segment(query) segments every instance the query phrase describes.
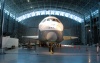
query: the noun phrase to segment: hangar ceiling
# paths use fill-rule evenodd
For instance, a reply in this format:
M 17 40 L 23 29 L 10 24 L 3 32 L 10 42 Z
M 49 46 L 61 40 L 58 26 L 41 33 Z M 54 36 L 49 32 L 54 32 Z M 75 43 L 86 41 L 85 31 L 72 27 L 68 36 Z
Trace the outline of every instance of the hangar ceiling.
M 83 17 L 83 16 L 90 15 L 90 10 L 92 12 L 98 9 L 98 0 L 5 0 L 5 9 L 9 11 L 11 13 L 17 15 L 15 16 L 20 16 L 25 14 L 36 10 L 36 11 L 43 10 L 57 10 L 66 11 L 64 12 L 69 11 L 75 14 L 76 15 Z

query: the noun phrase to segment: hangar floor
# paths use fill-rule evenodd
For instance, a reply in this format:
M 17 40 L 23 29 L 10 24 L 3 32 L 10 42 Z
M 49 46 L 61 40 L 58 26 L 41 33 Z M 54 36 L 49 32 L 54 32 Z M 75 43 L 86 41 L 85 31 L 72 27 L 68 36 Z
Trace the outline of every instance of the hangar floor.
M 0 63 L 100 63 L 100 51 L 97 55 L 96 48 L 97 47 L 92 47 L 80 46 L 82 47 L 78 46 L 69 46 L 71 47 L 67 47 L 55 48 L 55 50 L 54 54 L 52 54 L 48 52 L 48 48 L 42 47 L 37 47 L 36 51 L 33 47 L 33 49 L 19 48 L 7 51 L 4 52 L 7 54 L 4 54 L 0 55 Z

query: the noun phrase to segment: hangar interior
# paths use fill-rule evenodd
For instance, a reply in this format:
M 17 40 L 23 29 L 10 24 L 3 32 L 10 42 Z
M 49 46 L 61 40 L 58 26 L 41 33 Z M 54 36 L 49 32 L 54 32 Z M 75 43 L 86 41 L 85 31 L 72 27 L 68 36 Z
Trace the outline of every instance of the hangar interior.
M 79 37 L 78 39 L 74 40 L 69 40 L 69 43 L 67 42 L 68 44 L 72 44 L 72 43 L 77 44 L 91 44 L 91 45 L 95 44 L 99 42 L 99 8 L 98 10 L 99 6 L 98 0 L 94 1 L 96 0 L 70 0 L 65 1 L 67 0 L 60 1 L 56 0 L 52 1 L 54 0 L 18 0 L 20 1 L 14 0 L 10 0 L 12 1 L 5 0 L 4 8 L 3 13 L 4 11 L 4 17 L 3 34 L 5 36 L 9 36 L 18 38 L 20 42 L 23 42 L 21 38 L 21 36 L 26 35 L 36 35 L 38 30 L 38 25 L 42 20 L 44 18 L 47 16 L 52 15 L 50 16 L 55 16 L 63 23 L 64 27 L 64 35 L 75 36 Z M 66 44 L 66 42 L 63 43 Z M 2 2 L 1 4 L 3 5 Z
M 66 42 L 63 43 L 66 44 L 77 44 L 75 45 L 86 44 L 92 45 L 98 43 L 99 43 L 99 36 L 100 38 L 99 32 L 100 28 L 99 19 L 99 5 L 98 0 L 94 1 L 94 0 L 77 0 L 78 1 L 71 0 L 73 1 L 65 0 L 61 1 L 55 0 L 56 1 L 48 0 L 18 0 L 20 1 L 14 0 L 10 0 L 12 1 L 5 0 L 4 5 L 3 14 L 4 12 L 4 17 L 3 32 L 3 36 L 7 36 L 14 37 L 19 39 L 19 43 L 20 42 L 26 41 L 20 37 L 24 35 L 37 35 L 38 27 L 38 25 L 42 20 L 44 18 L 47 16 L 52 15 L 50 16 L 55 16 L 60 19 L 64 26 L 64 35 L 75 36 L 79 37 L 78 39 L 74 40 L 69 40 Z M 2 5 L 4 4 L 0 3 L 2 4 L 1 7 L 2 9 Z
M 37 40 L 22 38 L 22 36 L 27 36 L 38 35 L 38 25 L 45 17 L 50 16 L 54 16 L 58 18 L 63 24 L 64 26 L 64 30 L 63 35 L 68 36 L 75 36 L 79 38 L 77 39 L 64 41 L 60 43 L 66 45 L 87 45 L 92 46 L 98 43 L 100 44 L 100 1 L 98 0 L 0 0 L 0 36 L 1 34 L 0 41 L 0 47 L 2 50 L 2 37 L 4 37 L 8 36 L 12 38 L 17 38 L 19 43 L 20 44 L 30 42 L 34 42 Z

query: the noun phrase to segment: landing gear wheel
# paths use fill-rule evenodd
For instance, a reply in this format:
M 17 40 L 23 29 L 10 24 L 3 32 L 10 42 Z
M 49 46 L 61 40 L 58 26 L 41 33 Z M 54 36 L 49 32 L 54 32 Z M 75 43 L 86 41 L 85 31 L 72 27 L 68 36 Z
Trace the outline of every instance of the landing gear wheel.
M 52 55 L 54 52 L 53 43 L 50 43 L 49 46 L 49 51 Z
M 54 53 L 53 48 L 51 45 L 50 50 L 51 54 L 53 54 Z

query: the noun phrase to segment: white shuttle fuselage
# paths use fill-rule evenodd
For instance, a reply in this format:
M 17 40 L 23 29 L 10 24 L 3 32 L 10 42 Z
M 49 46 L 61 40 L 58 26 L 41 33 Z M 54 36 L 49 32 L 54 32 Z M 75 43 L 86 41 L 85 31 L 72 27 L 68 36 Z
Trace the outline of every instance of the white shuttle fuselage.
M 21 36 L 27 38 L 32 38 L 36 40 L 38 40 L 42 42 L 57 42 L 58 43 L 62 41 L 62 40 L 66 40 L 75 39 L 79 37 L 69 36 L 63 36 L 63 31 L 64 27 L 60 20 L 57 18 L 53 16 L 49 16 L 45 18 L 40 22 L 38 27 L 39 31 L 37 36 Z
M 55 17 L 51 16 L 45 18 L 40 22 L 39 27 L 39 40 L 41 41 L 54 42 L 61 42 L 63 39 L 63 25 L 60 21 L 60 20 Z

